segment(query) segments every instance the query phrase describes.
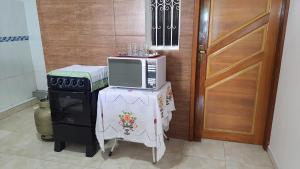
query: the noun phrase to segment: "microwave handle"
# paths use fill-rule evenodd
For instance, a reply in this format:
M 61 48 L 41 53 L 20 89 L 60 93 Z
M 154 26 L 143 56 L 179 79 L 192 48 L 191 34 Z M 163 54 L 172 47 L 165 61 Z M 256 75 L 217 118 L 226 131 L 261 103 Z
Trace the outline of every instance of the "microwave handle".
M 140 60 L 142 64 L 142 88 L 146 88 L 147 86 L 146 82 L 148 81 L 146 81 L 147 75 L 147 60 L 146 59 L 142 59 Z

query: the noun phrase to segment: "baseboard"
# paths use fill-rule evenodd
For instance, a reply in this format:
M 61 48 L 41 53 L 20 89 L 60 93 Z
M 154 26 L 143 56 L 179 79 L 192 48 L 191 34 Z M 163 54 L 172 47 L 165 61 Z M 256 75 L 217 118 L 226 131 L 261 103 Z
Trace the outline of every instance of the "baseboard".
M 30 106 L 32 106 L 38 103 L 39 102 L 37 98 L 33 97 L 18 104 L 7 108 L 8 109 L 2 110 L 0 110 L 0 120 L 6 118 L 11 115 L 24 109 Z
M 275 169 L 279 169 L 277 161 L 273 154 L 271 149 L 269 147 L 267 152 L 268 154 L 270 159 L 271 159 L 273 166 Z

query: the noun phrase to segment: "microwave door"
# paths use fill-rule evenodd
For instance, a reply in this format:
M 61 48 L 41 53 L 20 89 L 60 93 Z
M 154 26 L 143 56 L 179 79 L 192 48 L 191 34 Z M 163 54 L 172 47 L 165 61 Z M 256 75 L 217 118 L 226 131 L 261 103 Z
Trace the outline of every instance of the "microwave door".
M 120 86 L 136 88 L 142 88 L 144 84 L 145 66 L 142 60 L 136 59 L 109 59 L 109 85 L 112 86 Z

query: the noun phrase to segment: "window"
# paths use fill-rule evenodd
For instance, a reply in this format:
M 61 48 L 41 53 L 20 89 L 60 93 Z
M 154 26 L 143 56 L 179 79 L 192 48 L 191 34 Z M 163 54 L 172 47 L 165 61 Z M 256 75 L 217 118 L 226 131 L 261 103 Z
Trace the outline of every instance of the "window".
M 165 49 L 178 49 L 179 47 L 180 20 L 180 0 L 147 0 L 146 7 L 146 35 L 146 39 L 148 43 L 152 47 L 150 48 L 158 50 Z

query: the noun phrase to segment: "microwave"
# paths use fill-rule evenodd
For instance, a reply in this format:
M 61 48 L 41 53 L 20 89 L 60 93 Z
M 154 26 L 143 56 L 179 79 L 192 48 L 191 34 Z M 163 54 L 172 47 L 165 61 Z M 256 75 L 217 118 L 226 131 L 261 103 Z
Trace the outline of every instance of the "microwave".
M 145 89 L 151 89 L 155 90 L 158 89 L 166 83 L 166 56 L 158 56 L 149 58 L 133 57 L 117 56 L 119 57 L 108 57 L 109 81 L 109 86 L 118 87 L 130 88 Z

